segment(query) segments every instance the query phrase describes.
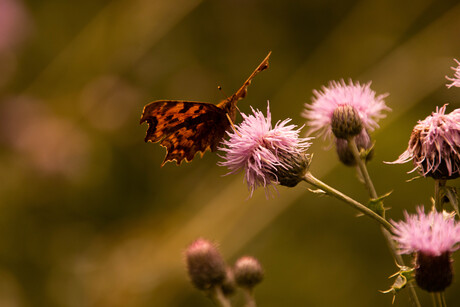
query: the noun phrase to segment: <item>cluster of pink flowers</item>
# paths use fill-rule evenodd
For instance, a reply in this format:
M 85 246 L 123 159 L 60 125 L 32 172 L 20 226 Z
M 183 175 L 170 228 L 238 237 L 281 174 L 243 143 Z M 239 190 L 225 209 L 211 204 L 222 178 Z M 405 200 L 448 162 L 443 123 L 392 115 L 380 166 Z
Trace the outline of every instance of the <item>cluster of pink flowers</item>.
M 271 114 L 267 107 L 267 116 L 258 110 L 253 110 L 253 115 L 242 114 L 243 120 L 241 124 L 236 126 L 234 131 L 228 133 L 230 138 L 223 141 L 220 149 L 225 153 L 223 157 L 225 161 L 218 164 L 228 167 L 230 174 L 245 170 L 245 178 L 251 193 L 259 186 L 267 187 L 276 183 L 293 187 L 298 181 L 294 178 L 286 183 L 281 178 L 285 179 L 286 174 L 294 173 L 293 177 L 300 176 L 307 166 L 308 162 L 304 159 L 305 153 L 310 145 L 310 138 L 299 138 L 300 130 L 294 125 L 288 125 L 290 119 L 279 122 L 273 128 L 271 122 Z M 353 127 L 363 127 L 359 135 L 368 136 L 368 131 L 378 127 L 377 121 L 384 116 L 383 111 L 391 110 L 385 105 L 384 99 L 388 94 L 377 95 L 370 88 L 370 83 L 363 85 L 359 83 L 354 84 L 350 79 L 350 84 L 346 84 L 342 79 L 340 82 L 330 82 L 329 87 L 323 87 L 323 91 L 313 91 L 316 97 L 311 105 L 308 105 L 303 114 L 309 121 L 310 133 L 317 132 L 321 135 L 327 136 L 331 135 L 331 122 L 335 110 L 345 105 L 351 108 L 348 113 L 358 116 L 359 123 Z M 370 140 L 363 147 L 371 144 Z
M 335 135 L 339 157 L 346 165 L 354 165 L 347 148 L 346 136 L 349 130 L 352 136 L 356 136 L 358 150 L 370 150 L 372 143 L 369 137 L 368 133 L 378 127 L 378 120 L 385 117 L 384 111 L 391 110 L 386 105 L 384 99 L 388 94 L 377 95 L 374 91 L 370 89 L 370 82 L 362 85 L 358 82 L 354 83 L 350 80 L 347 85 L 343 79 L 338 82 L 331 81 L 328 87 L 324 87 L 319 91 L 313 91 L 314 95 L 311 104 L 307 104 L 302 115 L 308 120 L 309 128 L 308 134 L 315 133 L 326 138 Z M 227 161 L 219 163 L 229 168 L 231 174 L 244 169 L 246 181 L 252 193 L 258 186 L 266 187 L 271 184 L 278 182 L 276 172 L 280 168 L 288 168 L 288 162 L 285 158 L 288 153 L 298 153 L 306 151 L 310 144 L 307 139 L 299 139 L 299 130 L 295 130 L 293 125 L 286 126 L 289 120 L 278 122 L 272 130 L 270 112 L 267 110 L 267 118 L 259 111 L 253 111 L 254 115 L 243 115 L 243 121 L 230 136 L 230 140 L 224 141 L 222 149 L 226 154 L 224 158 Z M 412 160 L 415 166 L 414 170 L 418 170 L 424 176 L 430 176 L 436 179 L 452 179 L 460 176 L 460 109 L 445 115 L 446 105 L 444 105 L 414 127 L 407 150 L 393 163 L 405 163 Z M 455 78 L 446 77 L 453 83 L 447 86 L 460 86 L 460 62 L 456 61 L 459 65 L 455 70 Z M 359 140 L 368 140 L 360 143 Z
M 253 109 L 253 115 L 242 114 L 243 122 L 228 133 L 230 138 L 223 141 L 221 149 L 225 154 L 220 164 L 229 168 L 229 174 L 245 170 L 245 179 L 252 195 L 255 188 L 262 186 L 266 188 L 274 183 L 293 187 L 306 172 L 310 162 L 306 152 L 310 145 L 310 138 L 299 138 L 300 130 L 294 125 L 288 125 L 290 119 L 279 122 L 272 128 L 270 111 L 267 107 L 267 117 L 262 112 Z M 385 103 L 386 94 L 377 95 L 370 87 L 370 82 L 362 85 L 358 82 L 354 83 L 350 80 L 348 84 L 341 80 L 339 82 L 331 81 L 328 86 L 313 92 L 312 103 L 307 105 L 302 115 L 308 120 L 309 129 L 308 134 L 316 133 L 326 139 L 333 136 L 340 159 L 346 165 L 353 166 L 356 162 L 356 146 L 366 161 L 372 156 L 373 145 L 369 133 L 378 127 L 378 121 L 385 116 L 384 111 L 390 110 Z M 398 245 L 400 254 L 415 254 L 415 279 L 419 287 L 430 292 L 440 292 L 450 285 L 453 279 L 451 254 L 460 248 L 460 223 L 455 221 L 454 215 L 435 211 L 425 213 L 423 207 L 418 207 L 415 216 L 405 212 L 405 221 L 390 221 L 394 227 L 393 238 Z M 444 180 L 460 177 L 460 108 L 447 114 L 445 105 L 414 126 L 407 148 L 394 163 L 405 163 L 412 160 L 415 167 L 422 175 Z M 460 87 L 460 62 L 456 60 L 455 78 L 446 78 L 452 82 L 448 87 Z

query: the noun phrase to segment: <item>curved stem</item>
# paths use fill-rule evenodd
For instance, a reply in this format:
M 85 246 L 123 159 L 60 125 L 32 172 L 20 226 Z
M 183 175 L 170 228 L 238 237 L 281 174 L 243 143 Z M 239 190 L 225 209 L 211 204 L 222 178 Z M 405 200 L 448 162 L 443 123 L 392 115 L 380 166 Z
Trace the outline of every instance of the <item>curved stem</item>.
M 316 187 L 324 191 L 328 194 L 338 199 L 343 201 L 355 209 L 377 221 L 379 224 L 391 233 L 393 232 L 393 226 L 387 221 L 379 215 L 362 204 L 353 199 L 337 190 L 336 190 L 315 177 L 308 171 L 304 176 L 303 179 L 307 182 Z
M 391 237 L 391 233 L 393 233 L 393 226 L 387 221 L 382 217 L 362 204 L 354 200 L 346 195 L 335 189 L 329 186 L 313 176 L 310 172 L 306 172 L 303 179 L 307 182 L 316 187 L 324 191 L 328 194 L 338 199 L 343 201 L 348 204 L 352 207 L 372 218 L 377 221 L 381 225 L 382 231 L 385 237 L 394 257 L 400 265 L 404 265 L 402 257 L 396 252 L 393 241 Z M 412 284 L 409 284 L 408 287 L 413 305 L 417 307 L 421 306 L 414 288 Z

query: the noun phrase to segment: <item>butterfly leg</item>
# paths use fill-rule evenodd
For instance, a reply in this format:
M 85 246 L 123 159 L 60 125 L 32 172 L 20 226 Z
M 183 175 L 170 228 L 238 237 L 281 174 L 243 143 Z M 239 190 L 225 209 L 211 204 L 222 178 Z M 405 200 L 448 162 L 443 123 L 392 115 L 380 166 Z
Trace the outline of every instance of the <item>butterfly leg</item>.
M 233 122 L 230 117 L 228 113 L 226 113 L 226 115 L 229 121 L 234 132 L 237 133 L 241 138 L 241 135 L 236 129 Z

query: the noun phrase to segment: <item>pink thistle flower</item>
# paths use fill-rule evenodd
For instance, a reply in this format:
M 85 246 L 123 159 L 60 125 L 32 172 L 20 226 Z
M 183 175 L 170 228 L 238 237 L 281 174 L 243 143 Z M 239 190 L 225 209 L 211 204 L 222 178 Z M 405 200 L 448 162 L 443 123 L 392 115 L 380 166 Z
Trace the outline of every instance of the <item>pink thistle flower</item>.
M 370 89 L 371 82 L 362 85 L 357 81 L 354 85 L 351 79 L 347 85 L 342 78 L 341 82 L 330 81 L 328 87 L 322 87 L 322 91 L 313 90 L 314 97 L 312 99 L 312 104 L 305 104 L 306 109 L 301 115 L 309 121 L 310 129 L 307 134 L 317 133 L 325 138 L 331 136 L 332 132 L 331 124 L 333 115 L 337 107 L 348 105 L 352 107 L 357 113 L 362 123 L 364 129 L 371 131 L 378 127 L 377 121 L 386 116 L 381 112 L 392 110 L 385 105 L 384 99 L 388 94 L 377 95 L 374 91 Z
M 232 174 L 244 170 L 245 172 L 245 179 L 252 196 L 253 192 L 257 187 L 262 186 L 268 191 L 269 186 L 275 184 L 279 184 L 287 186 L 295 186 L 301 179 L 309 163 L 309 159 L 308 155 L 304 153 L 312 143 L 307 142 L 312 138 L 299 138 L 300 129 L 295 129 L 297 125 L 288 125 L 291 119 L 287 119 L 281 122 L 277 122 L 274 128 L 272 127 L 269 106 L 267 106 L 267 116 L 265 117 L 261 111 L 252 109 L 254 115 L 246 115 L 242 113 L 243 121 L 241 124 L 236 126 L 234 131 L 228 133 L 229 139 L 222 142 L 223 147 L 218 148 L 226 153 L 222 158 L 226 160 L 218 165 L 225 166 L 230 170 L 228 174 Z
M 455 251 L 459 249 L 460 235 L 460 224 L 456 222 L 453 214 L 440 213 L 433 210 L 429 213 L 425 214 L 423 207 L 418 207 L 416 215 L 410 215 L 406 212 L 404 213 L 406 221 L 395 222 L 390 221 L 395 227 L 393 239 L 398 243 L 401 254 L 415 253 L 415 279 L 419 287 L 430 292 L 438 292 L 443 291 L 451 284 L 453 277 L 452 261 L 451 254 Z
M 460 61 L 459 61 L 456 59 L 453 60 L 457 63 L 457 67 L 451 67 L 451 69 L 455 71 L 453 79 L 447 76 L 446 75 L 446 79 L 452 82 L 451 84 L 446 84 L 447 87 L 450 88 L 453 86 L 458 87 L 460 87 Z
M 428 176 L 437 179 L 454 179 L 460 176 L 460 109 L 455 110 L 449 114 L 445 114 L 447 104 L 440 108 L 437 107 L 435 112 L 422 121 L 418 121 L 412 132 L 409 142 L 408 148 L 401 154 L 397 160 L 388 164 L 401 164 L 413 160 L 414 168 L 411 172 L 418 170 L 424 177 Z
M 451 253 L 460 248 L 460 223 L 456 222 L 453 215 L 444 214 L 434 211 L 425 214 L 423 207 L 417 207 L 417 214 L 410 215 L 406 211 L 404 214 L 406 221 L 391 222 L 395 227 L 394 238 L 398 243 L 401 254 L 408 254 L 416 252 L 420 252 L 429 256 L 439 256 L 447 252 Z

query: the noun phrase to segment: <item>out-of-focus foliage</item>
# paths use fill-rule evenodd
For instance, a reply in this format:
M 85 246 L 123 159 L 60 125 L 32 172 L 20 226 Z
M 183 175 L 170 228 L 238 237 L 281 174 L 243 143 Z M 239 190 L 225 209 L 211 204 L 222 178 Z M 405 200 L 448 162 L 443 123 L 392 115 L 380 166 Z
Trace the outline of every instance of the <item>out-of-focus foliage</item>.
M 144 104 L 157 99 L 184 99 L 217 102 L 224 98 L 217 86 L 230 96 L 271 49 L 271 68 L 257 76 L 239 106 L 244 113 L 252 106 L 264 109 L 269 99 L 274 121 L 289 117 L 302 126 L 301 112 L 312 91 L 331 80 L 343 78 L 371 83 L 377 93 L 390 93 L 386 103 L 393 109 L 374 136 L 376 154 L 368 166 L 379 194 L 394 190 L 386 200 L 390 218 L 399 219 L 405 209 L 413 212 L 419 203 L 428 206 L 435 187 L 429 178 L 406 182 L 411 165 L 389 166 L 381 162 L 394 160 L 405 149 L 413 125 L 440 105 L 449 102 L 448 111 L 460 107 L 460 89 L 446 89 L 444 76 L 451 73 L 454 58 L 460 58 L 460 2 L 425 0 L 414 2 L 391 0 L 352 1 L 198 0 L 133 0 L 67 1 L 0 0 L 0 306 L 212 306 L 211 302 L 192 287 L 185 276 L 183 249 L 198 236 L 218 241 L 229 264 L 245 253 L 257 257 L 265 268 L 265 281 L 255 290 L 259 306 L 390 306 L 392 297 L 379 293 L 392 283 L 386 278 L 396 270 L 377 225 L 335 200 L 310 193 L 306 184 L 290 189 L 280 187 L 277 197 L 267 200 L 261 188 L 250 200 L 241 175 L 225 176 L 226 170 L 217 166 L 218 155 L 211 153 L 179 167 L 171 163 L 160 169 L 164 148 L 143 142 L 146 126 L 137 125 Z M 339 165 L 333 152 L 319 139 L 314 141 L 312 171 L 326 182 L 366 203 L 366 190 L 356 179 L 354 170 Z M 460 302 L 459 284 L 455 282 L 445 293 L 450 306 Z M 394 306 L 409 306 L 406 291 L 401 291 Z M 420 291 L 422 303 L 430 304 L 430 296 Z M 460 274 L 460 258 L 456 255 L 455 270 Z

